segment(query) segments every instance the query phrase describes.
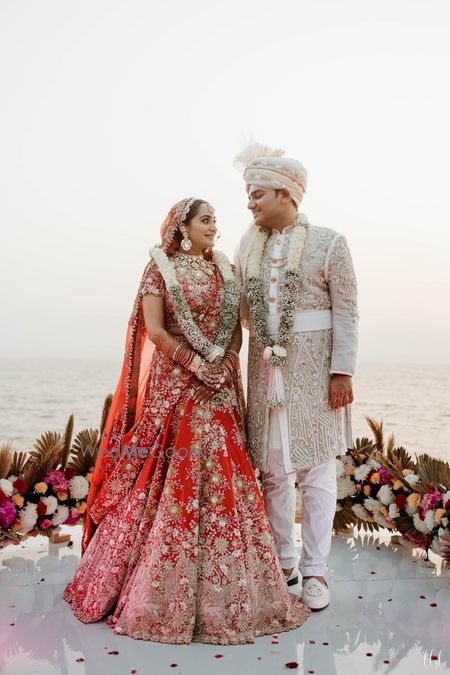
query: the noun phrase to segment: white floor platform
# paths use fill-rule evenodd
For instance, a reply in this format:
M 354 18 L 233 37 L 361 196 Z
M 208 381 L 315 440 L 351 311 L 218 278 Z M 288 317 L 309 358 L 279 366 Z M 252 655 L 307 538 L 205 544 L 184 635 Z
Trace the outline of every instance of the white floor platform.
M 363 675 L 371 673 L 419 674 L 450 671 L 450 570 L 442 567 L 437 558 L 428 566 L 420 555 L 398 545 L 389 545 L 388 533 L 374 536 L 360 535 L 355 540 L 337 536 L 333 541 L 329 578 L 333 601 L 330 607 L 313 615 L 300 629 L 274 637 L 258 638 L 254 644 L 234 647 L 202 645 L 178 646 L 154 644 L 116 635 L 103 623 L 84 625 L 74 618 L 70 608 L 61 598 L 61 592 L 71 578 L 79 560 L 81 527 L 66 528 L 73 536 L 73 548 L 62 545 L 48 547 L 47 540 L 40 536 L 18 546 L 9 546 L 0 553 L 0 671 L 3 675 L 56 674 L 96 675 L 103 673 L 110 675 L 133 673 L 158 675 L 166 673 L 197 675 L 216 673 L 230 675 L 262 675 L 291 672 L 322 675 Z

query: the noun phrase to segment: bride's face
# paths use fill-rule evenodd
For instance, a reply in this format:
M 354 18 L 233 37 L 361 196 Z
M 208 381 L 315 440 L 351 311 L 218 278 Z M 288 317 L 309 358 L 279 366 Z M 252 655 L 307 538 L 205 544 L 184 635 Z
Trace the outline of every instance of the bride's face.
M 213 246 L 215 237 L 217 232 L 215 212 L 211 205 L 204 203 L 200 206 L 198 213 L 190 220 L 186 227 L 189 238 L 193 244 L 190 253 L 200 253 L 204 250 Z

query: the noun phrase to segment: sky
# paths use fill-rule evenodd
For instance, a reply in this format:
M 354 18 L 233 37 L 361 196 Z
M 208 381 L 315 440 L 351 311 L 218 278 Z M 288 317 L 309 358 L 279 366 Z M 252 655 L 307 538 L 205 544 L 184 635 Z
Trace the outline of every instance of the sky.
M 215 206 L 221 238 L 217 247 L 230 256 L 250 221 L 242 177 L 231 164 L 249 136 L 299 159 L 308 170 L 308 191 L 301 207 L 312 224 L 330 227 L 344 233 L 349 241 L 359 282 L 360 326 L 360 362 L 426 363 L 450 362 L 450 290 L 449 121 L 450 5 L 447 0 L 278 0 L 227 0 L 76 0 L 0 0 L 0 356 L 122 358 L 127 323 L 150 247 L 159 241 L 159 228 L 172 204 L 190 195 L 207 199 Z

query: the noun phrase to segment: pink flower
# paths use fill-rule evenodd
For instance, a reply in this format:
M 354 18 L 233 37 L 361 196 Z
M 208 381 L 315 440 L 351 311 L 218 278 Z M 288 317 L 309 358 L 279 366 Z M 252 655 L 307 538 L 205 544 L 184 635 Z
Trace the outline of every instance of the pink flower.
M 392 477 L 390 473 L 383 467 L 379 467 L 378 471 L 380 478 L 380 484 L 383 485 L 392 483 Z
M 66 479 L 63 471 L 57 470 L 53 470 L 48 473 L 43 479 L 43 481 L 52 486 L 55 492 L 64 492 L 68 491 L 68 483 Z
M 434 490 L 426 493 L 423 497 L 421 501 L 421 506 L 426 514 L 430 510 L 434 510 L 440 506 L 442 500 L 443 494 L 438 490 Z
M 14 520 L 16 516 L 16 509 L 13 503 L 7 498 L 0 506 L 0 526 L 5 529 L 8 529 Z
M 51 519 L 45 518 L 41 521 L 40 526 L 42 529 L 46 529 L 52 525 Z

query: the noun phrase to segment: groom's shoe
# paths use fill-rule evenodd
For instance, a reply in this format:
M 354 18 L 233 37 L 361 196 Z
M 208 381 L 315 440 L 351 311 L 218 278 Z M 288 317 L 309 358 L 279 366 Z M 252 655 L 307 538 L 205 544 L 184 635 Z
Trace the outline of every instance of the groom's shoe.
M 318 611 L 327 607 L 330 602 L 330 592 L 328 586 L 314 577 L 310 577 L 303 583 L 302 602 L 313 611 Z
M 283 569 L 283 573 L 285 577 L 286 582 L 288 586 L 292 586 L 298 584 L 301 580 L 301 576 L 299 571 L 297 567 L 293 567 L 291 570 L 287 569 L 287 570 Z

